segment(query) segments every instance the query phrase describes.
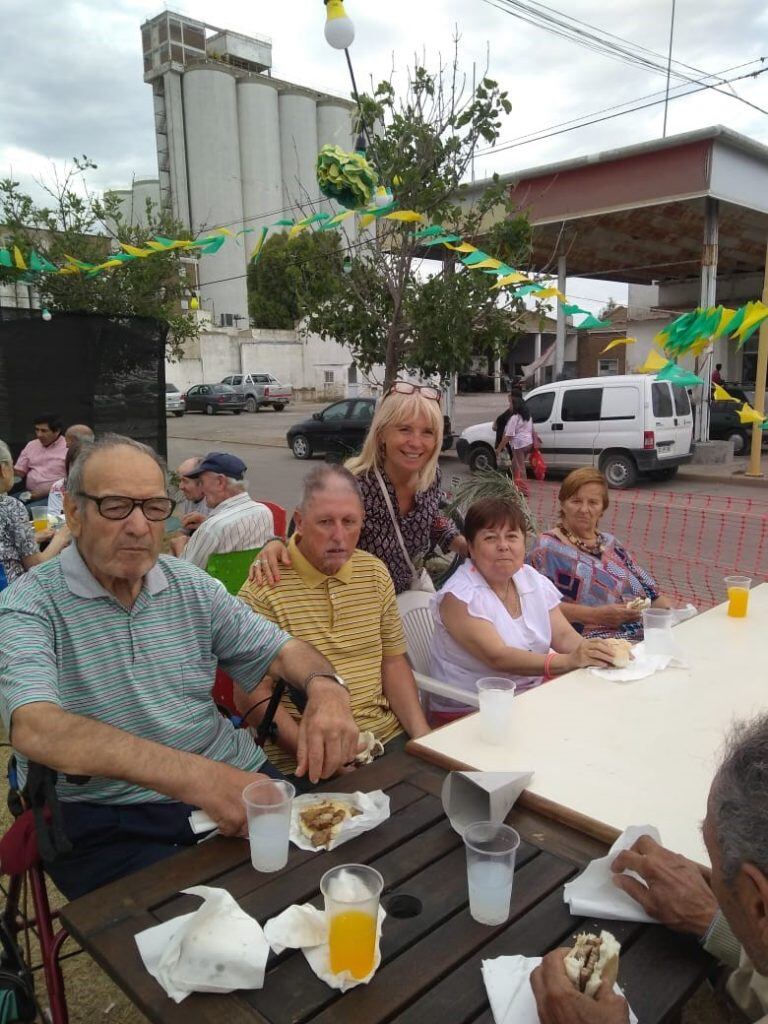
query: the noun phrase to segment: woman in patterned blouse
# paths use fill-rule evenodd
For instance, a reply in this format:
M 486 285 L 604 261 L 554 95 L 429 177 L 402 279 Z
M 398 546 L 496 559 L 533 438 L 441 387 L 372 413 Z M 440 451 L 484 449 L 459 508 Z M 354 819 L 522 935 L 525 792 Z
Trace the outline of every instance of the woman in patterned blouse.
M 443 440 L 443 419 L 440 407 L 440 391 L 431 387 L 396 381 L 378 404 L 361 452 L 345 464 L 359 480 L 364 502 L 364 521 L 359 543 L 360 548 L 380 558 L 388 567 L 397 594 L 407 591 L 414 580 L 414 567 L 419 573 L 425 556 L 435 543 L 443 550 L 466 554 L 466 542 L 451 521 L 439 513 L 440 475 L 438 460 Z M 279 564 L 290 564 L 286 547 L 276 539 L 266 545 L 251 568 L 250 577 L 260 584 L 265 577 L 270 583 L 279 581 Z M 408 555 L 404 553 L 387 501 L 388 497 Z
M 570 472 L 563 482 L 559 491 L 560 517 L 558 524 L 553 530 L 542 533 L 528 556 L 529 563 L 552 581 L 563 597 L 562 610 L 567 619 L 582 629 L 584 637 L 643 640 L 641 609 L 644 599 L 655 608 L 673 608 L 672 602 L 660 592 L 657 582 L 649 572 L 637 564 L 624 547 L 612 535 L 598 531 L 599 522 L 608 506 L 608 489 L 602 474 L 590 466 Z
M 40 552 L 26 508 L 17 500 L 6 493 L 14 484 L 13 460 L 8 446 L 0 439 L 0 564 L 3 568 L 6 580 L 9 584 L 33 566 L 54 557 L 69 542 L 69 533 L 66 527 L 56 533 L 44 553 Z

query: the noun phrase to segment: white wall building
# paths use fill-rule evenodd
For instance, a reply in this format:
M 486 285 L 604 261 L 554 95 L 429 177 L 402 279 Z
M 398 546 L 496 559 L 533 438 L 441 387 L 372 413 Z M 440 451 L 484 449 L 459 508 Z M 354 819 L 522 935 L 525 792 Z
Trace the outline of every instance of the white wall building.
M 152 85 L 158 168 L 159 205 L 195 233 L 222 226 L 237 232 L 332 206 L 319 197 L 314 169 L 319 148 L 327 142 L 351 149 L 353 105 L 349 101 L 271 77 L 272 47 L 268 38 L 250 37 L 212 26 L 167 10 L 141 26 L 145 81 Z M 245 234 L 238 240 L 229 238 L 216 255 L 201 258 L 199 281 L 201 305 L 218 325 L 238 327 L 248 324 L 246 269 L 255 234 Z

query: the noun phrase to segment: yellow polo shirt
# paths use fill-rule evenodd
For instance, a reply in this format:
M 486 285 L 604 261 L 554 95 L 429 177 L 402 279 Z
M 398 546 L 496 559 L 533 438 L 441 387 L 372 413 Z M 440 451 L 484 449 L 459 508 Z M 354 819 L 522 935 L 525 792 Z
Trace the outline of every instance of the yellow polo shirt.
M 370 730 L 384 744 L 403 731 L 382 691 L 381 676 L 382 657 L 406 653 L 406 645 L 391 578 L 384 564 L 372 555 L 358 549 L 334 576 L 326 576 L 307 561 L 292 536 L 288 546 L 292 564 L 290 568 L 281 567 L 281 581 L 275 588 L 246 582 L 238 595 L 254 610 L 269 619 L 296 638 L 312 644 L 328 659 L 349 687 L 352 714 L 360 731 Z M 265 750 L 271 762 L 286 774 L 295 771 L 296 761 L 273 743 L 266 743 Z M 297 721 L 301 716 L 290 698 L 284 693 L 281 706 Z

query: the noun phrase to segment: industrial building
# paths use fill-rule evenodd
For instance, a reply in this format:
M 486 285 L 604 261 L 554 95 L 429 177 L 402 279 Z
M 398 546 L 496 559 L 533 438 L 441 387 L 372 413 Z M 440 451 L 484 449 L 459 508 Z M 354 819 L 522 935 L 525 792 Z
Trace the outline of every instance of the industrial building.
M 120 192 L 124 215 L 134 223 L 141 223 L 147 195 L 194 233 L 225 226 L 235 233 L 331 206 L 319 196 L 314 168 L 319 147 L 329 143 L 352 148 L 352 102 L 271 76 L 272 48 L 270 40 L 223 30 L 167 10 L 141 25 L 144 80 L 151 85 L 158 161 L 158 181 L 137 181 L 131 191 Z M 228 241 L 216 255 L 199 260 L 199 287 L 202 305 L 217 325 L 248 327 L 246 272 L 252 234 Z

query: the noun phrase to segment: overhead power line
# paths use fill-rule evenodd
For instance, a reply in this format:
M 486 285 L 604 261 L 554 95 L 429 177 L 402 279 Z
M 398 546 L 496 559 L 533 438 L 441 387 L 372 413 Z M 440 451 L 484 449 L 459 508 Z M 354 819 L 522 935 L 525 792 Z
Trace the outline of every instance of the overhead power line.
M 668 59 L 643 45 L 637 44 L 533 0 L 483 0 L 486 4 L 520 20 L 601 54 L 667 77 Z M 692 83 L 707 78 L 719 79 L 717 74 L 710 74 L 677 60 L 671 60 L 671 74 L 680 80 Z M 767 110 L 731 91 L 724 90 L 719 86 L 729 84 L 721 79 L 711 84 L 715 90 L 740 101 L 764 114 L 768 114 Z

